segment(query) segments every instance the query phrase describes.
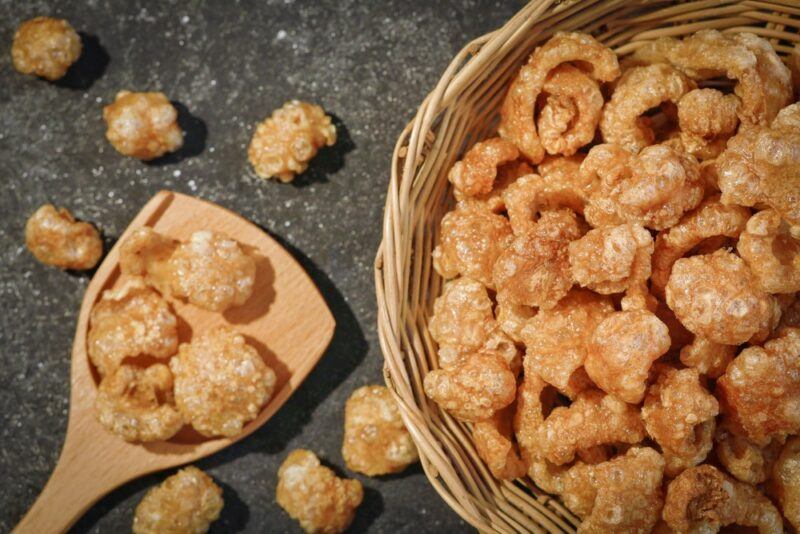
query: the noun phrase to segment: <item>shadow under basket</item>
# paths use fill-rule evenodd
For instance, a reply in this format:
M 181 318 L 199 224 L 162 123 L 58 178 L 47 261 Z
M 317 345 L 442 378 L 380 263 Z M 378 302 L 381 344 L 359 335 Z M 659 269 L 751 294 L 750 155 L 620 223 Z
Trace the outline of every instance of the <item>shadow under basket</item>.
M 436 346 L 426 328 L 434 300 L 441 293 L 442 278 L 433 270 L 431 252 L 436 242 L 440 219 L 453 203 L 446 172 L 468 147 L 496 131 L 500 107 L 510 81 L 535 48 L 560 31 L 588 32 L 623 56 L 647 42 L 663 36 L 684 37 L 704 28 L 725 32 L 751 32 L 770 40 L 779 53 L 785 56 L 800 39 L 800 6 L 796 0 L 750 1 L 743 0 L 665 1 L 631 0 L 541 1 L 530 2 L 502 27 L 471 42 L 460 51 L 398 139 L 393 156 L 381 244 L 375 266 L 379 337 L 385 359 L 384 378 L 418 447 L 423 469 L 436 491 L 465 520 L 482 532 L 574 532 L 581 522 L 555 498 L 539 490 L 527 477 L 512 482 L 495 480 L 478 456 L 468 428 L 442 411 L 423 394 L 423 378 L 436 363 Z

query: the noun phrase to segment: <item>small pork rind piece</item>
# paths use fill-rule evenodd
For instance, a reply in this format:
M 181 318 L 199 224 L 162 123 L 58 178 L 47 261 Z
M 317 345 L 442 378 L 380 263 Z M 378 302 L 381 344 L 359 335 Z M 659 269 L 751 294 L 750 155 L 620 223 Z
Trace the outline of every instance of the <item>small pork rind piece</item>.
M 629 310 L 612 313 L 599 324 L 592 335 L 584 365 L 589 377 L 604 391 L 627 403 L 636 404 L 640 403 L 644 397 L 649 372 L 653 362 L 668 351 L 671 343 L 668 327 L 653 314 L 645 310 Z
M 729 138 L 736 133 L 739 122 L 737 112 L 741 102 L 735 95 L 725 94 L 717 90 L 709 88 L 702 88 L 689 91 L 677 103 L 678 120 L 681 144 L 686 151 L 701 160 L 713 159 L 723 151 Z
M 715 445 L 714 450 L 719 463 L 732 475 L 740 481 L 755 485 L 765 482 L 771 475 L 773 465 L 780 453 L 783 442 L 782 440 L 773 440 L 768 445 L 761 447 L 744 437 L 736 435 L 729 430 L 727 425 L 723 420 L 714 437 Z
M 491 191 L 487 193 L 473 196 L 467 195 L 457 188 L 453 188 L 453 194 L 457 201 L 459 206 L 473 205 L 486 210 L 495 214 L 501 214 L 506 210 L 504 194 L 508 187 L 521 177 L 533 173 L 533 169 L 528 163 L 519 161 L 514 161 L 499 166 L 496 170 L 496 175 L 493 182 Z
M 445 279 L 453 278 L 460 274 L 478 281 L 493 290 L 492 268 L 501 252 L 506 249 L 513 238 L 511 228 L 506 218 L 475 205 L 465 204 L 445 214 L 441 222 L 441 232 L 439 242 L 432 254 L 434 268 Z
M 82 270 L 92 269 L 97 263 L 102 255 L 103 249 L 102 241 L 96 228 L 87 222 L 77 222 L 66 208 L 56 209 L 53 205 L 45 204 L 38 209 L 27 221 L 25 229 L 26 246 L 37 259 L 43 263 L 63 269 Z
M 137 230 L 122 243 L 120 254 L 120 266 L 123 273 L 144 276 L 146 281 L 166 296 L 174 298 L 184 298 L 196 306 L 213 311 L 223 311 L 231 307 L 242 305 L 249 299 L 253 291 L 256 272 L 255 260 L 245 252 L 238 242 L 221 234 L 206 230 L 194 232 L 186 243 L 178 243 L 146 227 Z
M 472 197 L 489 194 L 492 190 L 498 173 L 498 167 L 515 160 L 520 156 L 516 147 L 512 143 L 501 138 L 495 137 L 477 143 L 470 148 L 461 160 L 455 163 L 448 174 L 448 179 L 461 194 L 466 197 Z
M 430 371 L 424 378 L 424 388 L 426 395 L 454 417 L 462 421 L 475 422 L 489 418 L 497 411 L 509 405 L 514 401 L 516 390 L 516 379 L 507 362 L 495 354 L 478 352 L 467 356 L 456 366 Z
M 25 74 L 34 74 L 49 80 L 53 81 L 63 77 L 71 65 L 76 62 L 81 54 L 82 46 L 80 36 L 66 20 L 47 17 L 36 17 L 21 24 L 15 33 L 11 51 L 14 68 L 19 72 Z
M 243 336 L 225 327 L 221 327 L 196 337 L 191 343 L 180 344 L 178 355 L 170 360 L 170 367 L 175 377 L 175 401 L 182 415 L 197 431 L 205 436 L 235 436 L 241 432 L 245 424 L 254 419 L 273 394 L 276 384 L 276 373 L 267 366 L 254 348 L 248 344 Z
M 681 348 L 679 357 L 681 362 L 688 367 L 694 368 L 701 374 L 708 376 L 709 378 L 716 379 L 724 373 L 729 363 L 734 359 L 737 350 L 737 346 L 716 343 L 705 338 L 696 336 L 691 343 Z
M 344 532 L 353 521 L 356 510 L 363 500 L 363 487 L 358 480 L 338 478 L 330 468 L 323 466 L 313 452 L 298 448 L 290 453 L 279 468 L 278 475 L 279 479 L 276 491 L 276 501 L 291 517 L 299 522 L 302 529 L 308 533 L 333 534 Z
M 800 336 L 800 328 L 785 328 L 778 337 L 767 342 L 761 347 L 748 347 L 737 356 L 717 382 L 717 393 L 721 403 L 723 412 L 728 418 L 733 431 L 748 438 L 759 446 L 765 446 L 773 439 L 778 439 L 800 432 Z
M 523 379 L 517 390 L 516 406 L 513 423 L 514 430 L 523 460 L 528 466 L 528 474 L 536 481 L 537 465 L 548 465 L 549 462 L 544 461 L 540 439 L 541 431 L 545 418 L 549 415 L 557 396 L 557 391 L 541 379 L 526 359 Z
M 160 485 L 149 490 L 136 508 L 132 529 L 134 534 L 202 534 L 208 531 L 211 524 L 218 519 L 224 505 L 221 488 L 214 483 L 213 479 L 196 467 L 190 465 L 164 480 Z
M 107 124 L 106 137 L 118 152 L 124 155 L 147 161 L 160 157 L 169 152 L 174 152 L 183 146 L 183 132 L 178 124 L 178 112 L 162 92 L 141 92 L 119 91 L 114 102 L 103 109 L 103 116 Z
M 779 213 L 773 210 L 764 210 L 753 215 L 747 223 L 746 229 L 740 236 L 736 249 L 748 265 L 763 289 L 769 293 L 793 293 L 800 290 L 800 234 L 796 238 L 790 233 L 788 224 L 781 217 Z
M 614 311 L 613 304 L 609 298 L 581 289 L 573 289 L 552 308 L 548 310 L 541 310 L 527 322 L 521 333 L 522 339 L 526 347 L 525 362 L 545 381 L 566 394 L 571 392 L 570 381 L 576 371 L 583 366 L 587 355 L 592 334 L 605 317 Z
M 567 294 L 572 285 L 568 254 L 568 243 L 581 237 L 581 229 L 574 213 L 568 209 L 543 213 L 539 220 L 529 232 L 516 237 L 510 245 L 499 255 L 493 269 L 493 277 L 500 301 L 549 309 L 555 306 L 560 299 Z
M 658 443 L 664 454 L 666 476 L 674 477 L 684 469 L 700 464 L 712 448 L 716 416 L 719 412 L 719 405 L 716 399 L 701 383 L 699 373 L 694 369 L 677 369 L 667 366 L 660 366 L 656 382 L 649 388 L 642 410 L 642 415 L 648 435 Z
M 480 457 L 486 464 L 493 476 L 500 479 L 512 480 L 524 476 L 527 470 L 525 463 L 521 459 L 517 446 L 513 438 L 513 420 L 514 410 L 512 405 L 495 413 L 491 418 L 475 423 L 472 429 L 472 435 L 476 449 Z
M 104 291 L 101 298 L 94 306 L 90 314 L 87 342 L 87 351 L 90 359 L 101 375 L 105 376 L 117 369 L 125 359 L 145 355 L 157 358 L 168 358 L 176 353 L 178 345 L 177 320 L 164 299 L 154 290 L 146 286 L 141 278 L 131 277 L 123 281 L 117 289 Z
M 695 87 L 695 83 L 680 71 L 666 64 L 655 64 L 647 66 L 634 67 L 625 71 L 616 83 L 611 99 L 604 108 L 600 126 L 604 142 L 615 144 L 634 154 L 654 143 L 656 137 L 652 127 L 652 120 L 644 116 L 645 112 L 666 102 L 677 104 L 681 98 Z
M 721 344 L 736 345 L 744 343 L 760 331 L 769 328 L 772 319 L 774 299 L 761 289 L 751 271 L 741 258 L 725 250 L 720 250 L 712 254 L 679 259 L 673 266 L 666 288 L 666 301 L 683 325 L 696 335 Z
M 523 343 L 522 332 L 527 322 L 536 315 L 537 311 L 535 308 L 522 305 L 499 302 L 495 308 L 495 313 L 496 321 L 502 332 L 506 334 L 510 339 L 519 344 Z
M 519 236 L 530 232 L 543 212 L 565 208 L 579 213 L 583 212 L 585 200 L 581 191 L 575 188 L 573 183 L 549 180 L 537 174 L 531 174 L 520 178 L 507 188 L 503 196 L 505 206 L 512 229 L 515 235 Z
M 397 405 L 386 386 L 362 386 L 353 392 L 345 404 L 344 436 L 342 454 L 349 469 L 371 476 L 381 475 L 399 472 L 418 460 L 417 449 L 400 415 Z
M 320 106 L 296 100 L 291 100 L 278 109 L 273 111 L 272 115 L 257 125 L 248 149 L 248 158 L 256 173 L 262 179 L 276 178 L 285 183 L 293 180 L 294 176 L 305 171 L 309 162 L 323 146 L 333 146 L 337 139 L 337 130 L 331 119 Z
M 111 432 L 130 442 L 145 442 L 167 440 L 176 434 L 181 428 L 184 422 L 174 403 L 173 394 L 173 375 L 165 364 L 155 364 L 146 368 L 142 368 L 130 365 L 122 365 L 101 381 L 95 403 L 98 421 Z
M 724 526 L 733 525 L 756 527 L 761 534 L 783 533 L 783 522 L 779 512 L 769 500 L 753 486 L 737 481 L 709 464 L 686 469 L 667 485 L 667 493 L 663 510 L 663 519 L 673 531 L 679 532 L 716 533 Z
M 800 437 L 793 437 L 787 441 L 773 467 L 770 489 L 777 499 L 781 507 L 783 514 L 796 530 L 800 531 Z
M 664 144 L 648 146 L 635 155 L 621 147 L 611 144 L 602 144 L 593 147 L 581 165 L 581 172 L 588 181 L 595 184 L 584 213 L 587 221 L 594 227 L 616 226 L 626 222 L 637 223 L 648 228 L 659 230 L 667 228 L 678 222 L 684 213 L 696 207 L 703 199 L 705 188 L 696 158 Z
M 512 83 L 502 106 L 500 124 L 498 130 L 500 136 L 514 143 L 525 157 L 533 163 L 539 163 L 546 153 L 538 134 L 535 119 L 535 111 L 537 99 L 542 92 L 550 72 L 563 63 L 578 61 L 587 66 L 589 70 L 586 74 L 596 81 L 610 81 L 619 76 L 620 70 L 616 55 L 611 49 L 603 45 L 590 36 L 582 33 L 559 33 L 535 50 Z

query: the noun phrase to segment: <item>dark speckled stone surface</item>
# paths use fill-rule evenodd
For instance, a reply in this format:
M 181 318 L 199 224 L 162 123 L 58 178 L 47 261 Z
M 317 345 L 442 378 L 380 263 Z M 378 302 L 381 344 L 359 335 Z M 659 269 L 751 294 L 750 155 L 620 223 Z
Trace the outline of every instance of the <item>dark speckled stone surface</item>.
M 201 2 L 109 0 L 0 0 L 0 285 L 0 357 L 0 532 L 7 532 L 19 520 L 46 482 L 62 444 L 68 407 L 68 366 L 75 319 L 87 278 L 39 265 L 24 248 L 23 227 L 29 213 L 46 201 L 66 206 L 78 217 L 96 222 L 110 245 L 146 200 L 159 189 L 169 188 L 207 198 L 245 215 L 287 244 L 320 287 L 337 319 L 338 329 L 330 349 L 314 371 L 277 416 L 251 438 L 199 463 L 224 489 L 226 506 L 212 532 L 299 532 L 298 526 L 273 502 L 277 468 L 290 449 L 313 448 L 329 465 L 344 470 L 340 451 L 344 400 L 355 387 L 381 381 L 382 358 L 377 341 L 372 262 L 380 237 L 382 211 L 391 152 L 396 137 L 457 50 L 469 40 L 500 25 L 520 7 L 521 1 L 271 0 Z M 291 97 L 321 103 L 338 121 L 340 143 L 322 153 L 292 185 L 258 181 L 246 162 L 246 149 L 254 124 Z M 101 110 L 119 89 L 163 91 L 181 106 L 183 127 L 187 130 L 187 149 L 154 165 L 120 157 L 105 140 Z M 374 479 L 358 476 L 367 489 L 353 532 L 458 532 L 468 529 L 431 488 L 418 466 L 401 475 Z M 9 52 L 14 31 L 19 22 L 39 14 L 67 18 L 83 35 L 86 52 L 79 69 L 58 85 L 21 75 L 12 70 Z M 76 532 L 124 532 L 130 529 L 134 507 L 147 489 L 170 473 L 160 473 L 124 486 L 96 504 L 75 527 Z

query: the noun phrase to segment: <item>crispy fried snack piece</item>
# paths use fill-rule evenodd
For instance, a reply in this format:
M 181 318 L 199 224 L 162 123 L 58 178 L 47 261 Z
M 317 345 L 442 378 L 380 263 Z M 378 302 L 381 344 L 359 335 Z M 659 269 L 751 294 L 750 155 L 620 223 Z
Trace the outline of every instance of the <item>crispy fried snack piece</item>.
M 424 378 L 424 388 L 426 395 L 446 410 L 454 417 L 462 421 L 475 422 L 489 418 L 497 411 L 509 405 L 514 401 L 516 390 L 516 378 L 506 362 L 495 354 L 478 352 L 467 356 L 456 366 L 430 371 Z
M 692 342 L 684 346 L 680 351 L 680 362 L 689 367 L 696 369 L 700 374 L 704 374 L 710 378 L 715 379 L 722 375 L 725 371 L 729 363 L 734 359 L 737 350 L 737 346 L 716 343 L 706 338 L 696 336 Z
M 674 226 L 659 233 L 656 238 L 652 261 L 652 291 L 660 298 L 664 299 L 664 291 L 675 262 L 696 247 L 711 239 L 721 236 L 728 238 L 738 238 L 745 228 L 750 212 L 747 208 L 734 205 L 724 205 L 719 200 L 719 196 L 715 195 L 704 200 L 695 210 L 688 213 Z
M 26 221 L 25 234 L 26 246 L 40 262 L 64 269 L 85 270 L 93 268 L 97 263 L 102 255 L 103 249 L 102 241 L 96 228 L 87 222 L 76 222 L 70 212 L 65 208 L 56 209 L 53 205 L 44 204 Z
M 661 230 L 676 224 L 684 213 L 696 207 L 703 200 L 704 186 L 697 161 L 693 157 L 664 144 L 648 146 L 635 155 L 616 145 L 602 144 L 593 147 L 581 165 L 581 171 L 588 181 L 595 184 L 584 213 L 587 221 L 594 227 L 616 226 L 625 222 L 637 223 L 652 229 Z
M 117 289 L 104 291 L 101 298 L 94 306 L 90 314 L 87 347 L 88 356 L 101 375 L 105 376 L 117 369 L 125 359 L 145 355 L 163 359 L 176 354 L 178 345 L 177 320 L 164 299 L 154 290 L 146 286 L 143 280 L 137 276 L 125 279 Z
M 321 147 L 335 145 L 337 138 L 337 130 L 331 119 L 320 106 L 292 99 L 274 112 L 257 126 L 248 148 L 248 158 L 256 173 L 262 179 L 276 178 L 285 183 L 292 181 L 295 175 L 305 171 L 309 162 L 317 153 Z
M 800 530 L 800 437 L 795 436 L 787 441 L 773 467 L 770 488 L 780 504 L 783 514 L 796 530 Z
M 569 209 L 579 213 L 583 212 L 585 199 L 581 191 L 576 189 L 572 183 L 548 180 L 537 174 L 530 174 L 520 178 L 508 187 L 503 196 L 505 206 L 513 232 L 517 236 L 531 232 L 540 216 L 543 212 L 561 209 Z
M 120 266 L 123 273 L 143 276 L 148 284 L 153 286 L 166 296 L 187 299 L 191 304 L 213 311 L 221 311 L 244 304 L 253 293 L 256 271 L 255 260 L 243 250 L 238 242 L 221 234 L 207 230 L 194 232 L 187 242 L 179 243 L 163 236 L 146 226 L 137 230 L 122 243 L 120 253 Z
M 648 435 L 655 440 L 662 449 L 665 461 L 665 474 L 672 478 L 685 469 L 700 464 L 712 448 L 716 414 L 720 413 L 717 400 L 701 383 L 699 373 L 694 369 L 678 369 L 663 365 L 658 368 L 657 381 L 649 388 L 642 410 L 642 415 Z
M 473 197 L 481 195 L 486 195 L 492 191 L 500 166 L 514 161 L 520 156 L 517 148 L 510 142 L 499 137 L 495 137 L 477 143 L 470 148 L 461 160 L 455 163 L 448 174 L 448 179 L 461 194 L 466 197 Z
M 772 503 L 754 487 L 736 480 L 724 474 L 710 464 L 687 469 L 669 483 L 663 511 L 663 518 L 670 528 L 677 532 L 718 532 L 722 527 L 733 524 L 744 526 L 756 527 L 761 534 L 773 534 L 783 532 L 781 516 Z
M 490 289 L 494 288 L 492 269 L 498 257 L 508 246 L 513 238 L 511 228 L 506 218 L 474 205 L 460 205 L 454 210 L 447 213 L 442 219 L 440 240 L 433 253 L 433 265 L 437 272 L 445 279 L 453 278 L 460 274 L 478 281 Z
M 542 310 L 527 322 L 521 333 L 522 339 L 526 347 L 525 363 L 548 383 L 565 393 L 570 391 L 570 379 L 578 369 L 582 367 L 588 353 L 591 336 L 599 323 L 614 310 L 613 304 L 609 298 L 581 289 L 573 289 L 550 310 Z
M 653 144 L 656 137 L 652 127 L 652 120 L 644 116 L 645 112 L 666 102 L 677 104 L 680 99 L 695 87 L 695 83 L 680 71 L 666 64 L 655 64 L 647 66 L 634 67 L 625 71 L 617 82 L 611 99 L 604 108 L 600 126 L 604 142 L 615 144 L 634 154 L 639 152 L 645 147 Z
M 759 446 L 765 446 L 773 439 L 778 439 L 800 432 L 800 345 L 800 328 L 785 328 L 777 338 L 767 342 L 761 347 L 755 346 L 744 349 L 728 367 L 726 372 L 717 382 L 717 393 L 723 412 L 728 418 L 733 432 L 745 436 Z
M 226 327 L 220 327 L 195 338 L 191 343 L 180 344 L 178 355 L 170 360 L 170 367 L 175 377 L 175 401 L 182 415 L 198 432 L 206 436 L 235 436 L 241 432 L 245 424 L 254 419 L 271 397 L 276 385 L 276 373 L 267 366 L 254 348 L 248 344 L 243 336 Z
M 515 434 L 523 460 L 529 468 L 528 475 L 537 480 L 537 465 L 541 467 L 544 456 L 541 447 L 540 435 L 545 418 L 550 414 L 557 397 L 557 391 L 540 378 L 526 358 L 524 368 L 524 378 L 517 391 L 516 408 L 513 421 Z M 551 491 L 543 487 L 547 491 Z
M 130 442 L 145 442 L 166 440 L 177 434 L 184 422 L 174 403 L 173 396 L 173 375 L 165 364 L 155 364 L 146 368 L 141 368 L 123 364 L 101 381 L 95 403 L 98 421 L 111 432 Z
M 193 466 L 189 466 L 164 480 L 161 485 L 149 490 L 136 508 L 132 529 L 134 534 L 202 534 L 208 531 L 211 523 L 218 519 L 224 504 L 221 490 L 207 474 Z
M 479 455 L 494 476 L 499 479 L 512 480 L 524 476 L 528 468 L 520 457 L 519 451 L 513 437 L 513 421 L 514 409 L 513 405 L 496 412 L 491 418 L 475 423 L 472 429 L 472 434 L 476 449 Z
M 591 181 L 587 181 L 586 177 L 580 173 L 580 166 L 585 157 L 581 152 L 571 156 L 547 156 L 537 165 L 537 171 L 548 183 L 568 185 L 577 191 L 580 191 L 584 196 L 589 193 L 593 184 Z
M 497 167 L 496 172 L 491 191 L 489 193 L 471 196 L 467 195 L 457 188 L 453 188 L 453 193 L 460 207 L 474 205 L 495 214 L 502 214 L 506 209 L 504 195 L 509 186 L 515 182 L 519 177 L 534 173 L 533 169 L 527 162 L 514 161 Z
M 769 328 L 772 318 L 774 299 L 761 289 L 752 273 L 742 259 L 724 249 L 709 255 L 682 258 L 675 262 L 666 288 L 666 302 L 684 326 L 696 335 L 720 344 L 737 345 L 747 341 L 762 329 Z
M 545 155 L 545 149 L 538 135 L 534 116 L 537 99 L 542 92 L 549 73 L 564 62 L 579 61 L 588 66 L 590 70 L 588 74 L 592 79 L 600 81 L 610 81 L 619 76 L 620 72 L 617 58 L 613 51 L 598 42 L 591 36 L 580 33 L 558 33 L 542 46 L 536 49 L 510 86 L 501 110 L 501 120 L 498 130 L 500 136 L 514 143 L 525 157 L 534 163 L 539 163 Z
M 103 116 L 107 124 L 106 138 L 118 152 L 124 155 L 147 161 L 160 157 L 169 152 L 174 152 L 183 146 L 183 132 L 177 122 L 178 112 L 162 92 L 132 92 L 124 90 L 117 93 L 115 101 L 103 109 Z
M 741 102 L 735 95 L 725 94 L 717 90 L 708 88 L 690 90 L 677 102 L 678 120 L 681 143 L 685 150 L 701 160 L 713 159 L 719 155 L 725 148 L 728 139 L 735 134 L 739 123 L 737 112 Z
M 25 74 L 34 74 L 41 77 L 53 81 L 63 77 L 71 65 L 76 62 L 81 54 L 82 48 L 80 36 L 66 20 L 47 17 L 36 17 L 21 24 L 14 35 L 11 53 L 14 68 L 19 72 Z
M 290 453 L 279 469 L 278 475 L 279 479 L 276 491 L 276 501 L 291 517 L 299 522 L 302 529 L 308 533 L 333 534 L 344 532 L 351 524 L 357 508 L 363 500 L 363 487 L 358 480 L 338 478 L 332 470 L 322 465 L 314 453 L 303 449 L 297 449 Z
M 538 313 L 536 309 L 529 306 L 500 302 L 498 302 L 495 311 L 496 322 L 502 331 L 504 333 L 516 343 L 523 343 L 522 332 L 528 320 L 532 318 Z
M 584 365 L 589 377 L 604 391 L 627 403 L 636 404 L 640 403 L 644 397 L 649 370 L 653 362 L 668 351 L 671 343 L 667 326 L 652 313 L 645 310 L 630 310 L 611 313 L 599 324 L 592 335 Z
M 581 70 L 569 64 L 563 64 L 550 71 L 545 81 L 542 92 L 547 95 L 537 121 L 537 128 L 541 143 L 547 153 L 571 156 L 580 148 L 593 140 L 600 118 L 604 100 L 597 82 Z
M 741 101 L 739 116 L 742 122 L 753 125 L 757 124 L 764 125 L 769 123 L 781 108 L 790 103 L 792 94 L 789 70 L 782 63 L 769 42 L 752 34 L 740 33 L 725 35 L 716 30 L 701 30 L 682 40 L 671 38 L 661 38 L 650 42 L 635 51 L 631 59 L 633 64 L 670 63 L 695 80 L 703 80 L 723 76 L 737 81 L 734 91 Z
M 373 385 L 360 387 L 352 393 L 345 405 L 344 439 L 342 449 L 342 455 L 349 469 L 371 476 L 400 472 L 412 463 L 418 461 L 418 452 L 410 434 L 404 424 L 397 406 L 388 389 L 384 386 Z
M 760 447 L 746 438 L 735 434 L 730 431 L 724 420 L 717 430 L 714 437 L 715 445 L 715 454 L 720 464 L 734 477 L 743 482 L 755 485 L 765 482 L 771 475 L 773 465 L 780 453 L 784 441 L 777 439 L 772 441 L 764 447 Z
M 518 236 L 512 242 L 499 256 L 493 268 L 493 276 L 499 300 L 511 303 L 550 309 L 568 292 L 572 285 L 568 254 L 568 243 L 581 237 L 581 229 L 574 213 L 567 209 L 543 213 L 539 220 L 529 232 Z
M 796 238 L 790 233 L 788 225 L 775 210 L 765 210 L 755 214 L 748 220 L 745 231 L 741 234 L 736 249 L 748 265 L 764 290 L 770 293 L 793 293 L 800 290 L 800 234 Z

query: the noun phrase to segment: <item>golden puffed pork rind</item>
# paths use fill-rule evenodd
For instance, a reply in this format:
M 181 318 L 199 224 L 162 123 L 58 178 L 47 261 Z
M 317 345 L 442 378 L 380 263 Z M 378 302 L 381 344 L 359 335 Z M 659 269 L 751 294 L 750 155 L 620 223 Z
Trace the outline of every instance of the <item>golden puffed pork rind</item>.
M 53 205 L 45 204 L 38 209 L 26 222 L 25 231 L 26 246 L 40 262 L 63 269 L 80 270 L 92 269 L 96 265 L 103 253 L 103 245 L 99 233 L 95 227 L 86 222 L 77 222 L 66 208 L 57 209 Z
M 800 531 L 800 437 L 796 436 L 787 441 L 773 466 L 772 473 L 772 479 L 769 484 L 769 489 L 778 501 L 785 517 L 796 530 Z
M 486 464 L 493 476 L 499 479 L 512 480 L 524 476 L 527 470 L 527 466 L 521 459 L 517 445 L 514 440 L 513 426 L 514 406 L 512 405 L 495 413 L 491 418 L 475 423 L 472 428 L 472 434 L 476 449 L 480 457 Z
M 81 55 L 82 47 L 80 36 L 66 20 L 47 17 L 36 17 L 21 24 L 15 33 L 11 50 L 12 60 L 15 69 L 24 74 L 33 74 L 52 81 L 62 78 L 72 64 L 76 62 Z
M 178 112 L 162 92 L 142 92 L 120 91 L 116 96 L 115 101 L 103 108 L 103 116 L 107 124 L 106 138 L 119 153 L 145 161 L 152 160 L 179 149 L 183 144 L 183 132 L 178 124 Z

